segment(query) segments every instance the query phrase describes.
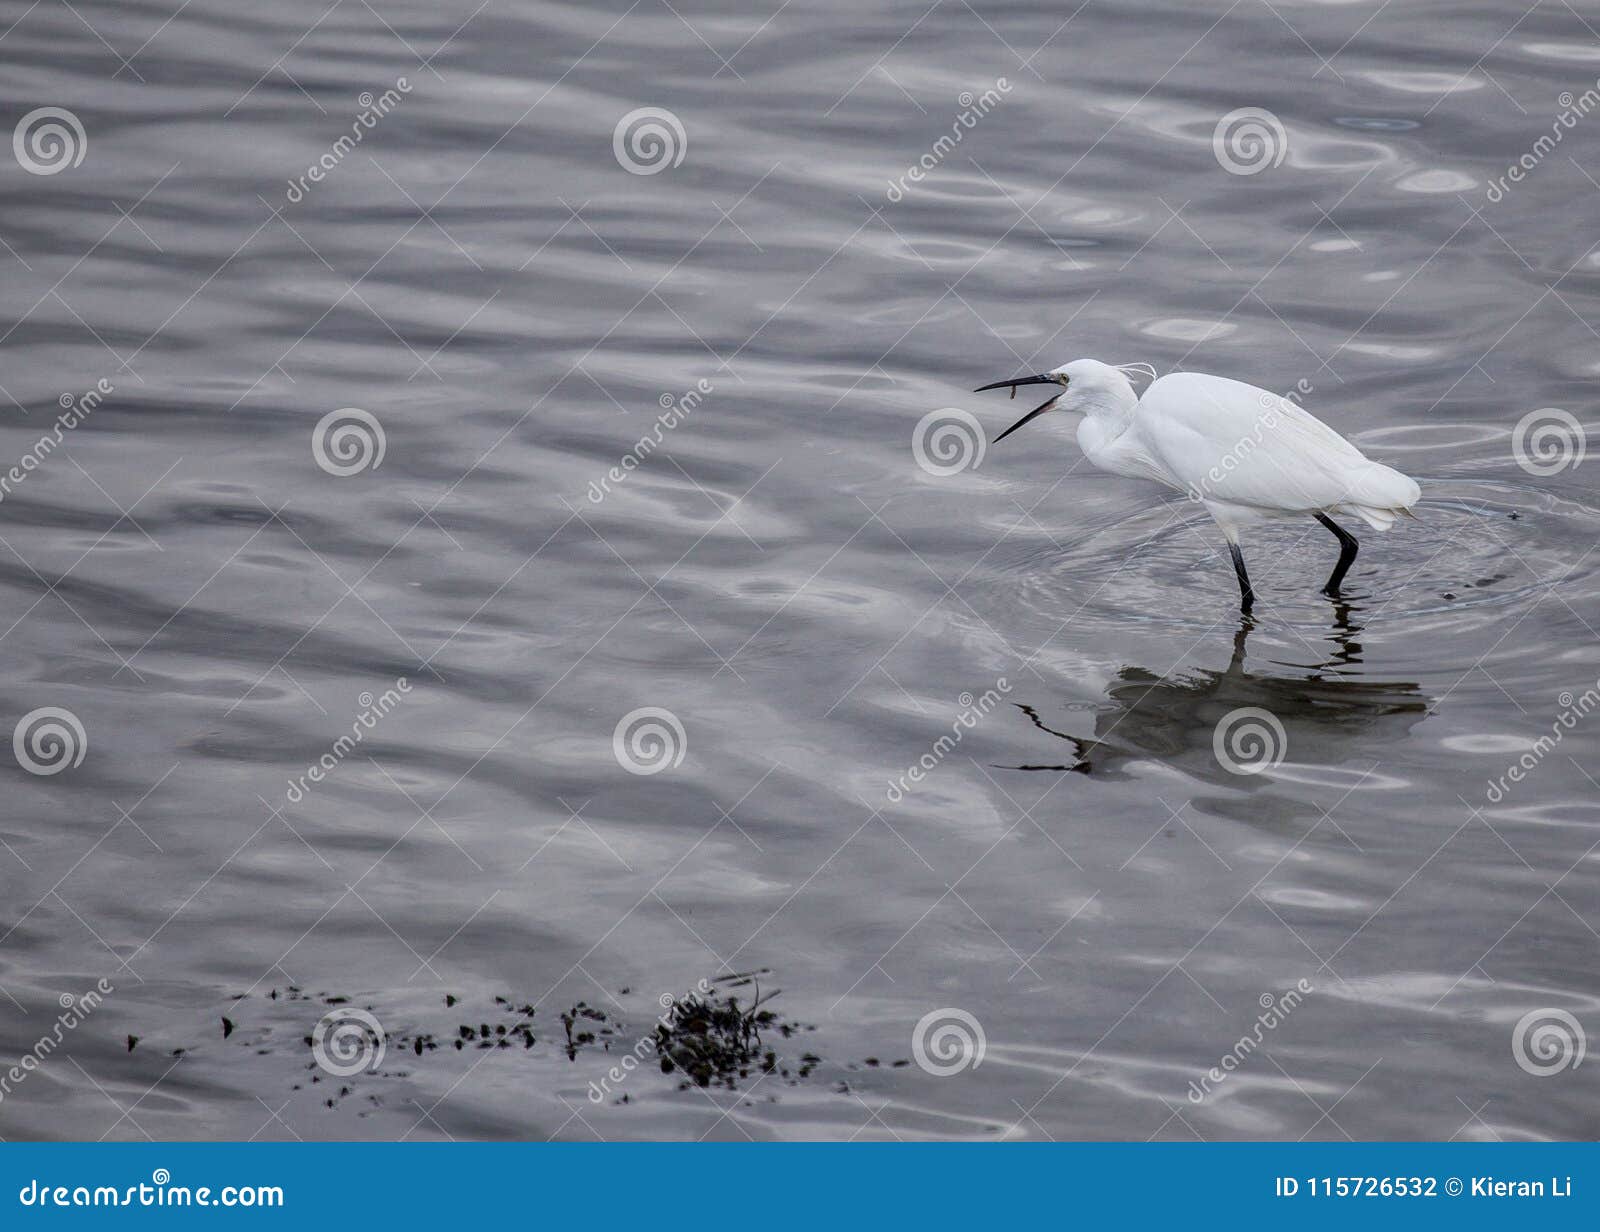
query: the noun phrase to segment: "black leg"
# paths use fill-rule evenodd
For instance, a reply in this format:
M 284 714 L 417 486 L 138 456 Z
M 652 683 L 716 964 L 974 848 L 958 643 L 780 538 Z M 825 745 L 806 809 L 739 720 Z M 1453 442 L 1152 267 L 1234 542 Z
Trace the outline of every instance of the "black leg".
M 1338 597 L 1340 585 L 1348 570 L 1356 558 L 1359 547 L 1357 539 L 1324 514 L 1319 513 L 1314 515 L 1318 521 L 1337 537 L 1341 546 L 1340 557 L 1323 590 L 1323 594 L 1333 597 Z
M 1253 591 L 1246 570 L 1241 550 L 1236 543 L 1230 543 L 1229 547 L 1241 590 L 1241 611 L 1247 614 L 1252 610 L 1254 599 Z

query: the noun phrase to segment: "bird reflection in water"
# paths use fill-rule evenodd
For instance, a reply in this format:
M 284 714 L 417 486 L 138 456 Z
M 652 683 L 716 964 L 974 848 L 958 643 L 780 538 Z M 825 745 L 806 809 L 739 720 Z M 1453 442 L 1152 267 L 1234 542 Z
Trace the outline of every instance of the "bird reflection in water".
M 1109 705 L 1098 706 L 1093 737 L 1076 736 L 1050 725 L 1036 706 L 1014 702 L 1038 729 L 1067 743 L 1073 754 L 1070 762 L 1014 765 L 1004 768 L 1118 776 L 1118 764 L 1147 757 L 1174 764 L 1198 778 L 1238 784 L 1241 780 L 1218 764 L 1212 742 L 1217 725 L 1231 712 L 1247 706 L 1267 710 L 1285 727 L 1289 760 L 1305 764 L 1338 765 L 1355 751 L 1347 737 L 1393 741 L 1408 732 L 1426 714 L 1430 702 L 1414 682 L 1378 681 L 1345 675 L 1363 661 L 1359 626 L 1352 623 L 1349 603 L 1335 603 L 1335 623 L 1328 639 L 1335 647 L 1323 662 L 1289 676 L 1246 671 L 1246 640 L 1256 623 L 1246 614 L 1234 636 L 1231 660 L 1224 669 L 1177 673 L 1163 678 L 1135 665 L 1124 667 L 1107 690 Z

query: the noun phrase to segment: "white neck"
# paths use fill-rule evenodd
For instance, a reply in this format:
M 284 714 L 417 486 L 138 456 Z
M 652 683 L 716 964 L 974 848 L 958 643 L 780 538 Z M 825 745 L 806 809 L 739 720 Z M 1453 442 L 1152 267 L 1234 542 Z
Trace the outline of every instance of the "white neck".
M 1130 382 L 1118 371 L 1113 379 L 1080 391 L 1076 408 L 1085 414 L 1077 429 L 1077 441 L 1089 461 L 1098 468 L 1114 473 L 1141 476 L 1146 474 L 1141 451 L 1135 446 L 1135 436 L 1129 433 L 1139 399 Z
M 1089 418 L 1109 419 L 1124 427 L 1138 403 L 1138 396 L 1128 378 L 1122 372 L 1112 369 L 1105 380 L 1088 387 L 1078 389 L 1075 409 L 1080 410 Z

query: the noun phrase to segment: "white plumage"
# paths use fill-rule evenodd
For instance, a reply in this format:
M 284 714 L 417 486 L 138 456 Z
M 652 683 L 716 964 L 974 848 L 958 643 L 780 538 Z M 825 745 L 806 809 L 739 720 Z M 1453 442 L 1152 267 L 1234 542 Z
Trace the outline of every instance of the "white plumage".
M 1334 595 L 1356 553 L 1356 540 L 1330 519 L 1335 514 L 1354 516 L 1376 530 L 1387 530 L 1420 499 L 1419 485 L 1399 471 L 1374 461 L 1299 405 L 1269 391 L 1227 378 L 1188 372 L 1159 377 L 1139 397 L 1124 370 L 1099 361 L 1082 358 L 1040 375 L 986 385 L 981 390 L 1034 384 L 1057 384 L 1063 389 L 998 436 L 996 442 L 1046 411 L 1081 411 L 1076 438 L 1088 461 L 1103 471 L 1161 482 L 1200 501 L 1222 530 L 1233 555 L 1246 611 L 1254 600 L 1238 546 L 1240 528 L 1267 517 L 1314 516 L 1340 538 L 1341 558 L 1324 591 Z

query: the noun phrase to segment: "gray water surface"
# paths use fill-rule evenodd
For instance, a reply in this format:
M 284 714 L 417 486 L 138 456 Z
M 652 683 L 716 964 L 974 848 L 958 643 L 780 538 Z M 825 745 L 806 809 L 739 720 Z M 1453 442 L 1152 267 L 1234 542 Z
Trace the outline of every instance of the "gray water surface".
M 0 494 L 0 729 L 25 728 L 0 819 L 0 1060 L 38 1059 L 0 1089 L 4 1138 L 1594 1138 L 1594 1066 L 1572 1067 L 1574 1032 L 1600 1031 L 1595 724 L 1600 503 L 1573 436 L 1518 464 L 1533 411 L 1592 421 L 1600 323 L 1596 203 L 1600 18 L 1582 4 L 1430 3 L 638 3 L 8 0 L 0 14 L 11 126 L 45 106 L 71 112 L 64 167 L 23 140 L 0 164 L 0 463 L 19 468 Z M 1083 356 L 1221 373 L 1295 396 L 1373 456 L 1420 479 L 1419 517 L 1364 541 L 1341 603 L 1318 595 L 1337 546 L 1314 522 L 1277 524 L 1246 540 L 1260 604 L 1245 626 L 1221 535 L 1182 495 L 1095 472 L 1051 417 L 983 453 L 944 433 L 930 455 L 928 412 L 966 411 L 993 437 L 1029 404 L 966 390 Z M 766 1033 L 785 1070 L 702 1091 L 646 1061 L 600 1096 L 591 1087 L 700 981 L 753 970 L 795 1034 Z M 385 1034 L 382 1063 L 339 1078 L 306 1046 L 323 1017 L 360 1010 Z M 505 1021 L 496 997 L 533 1008 L 533 1047 L 454 1049 L 459 1026 Z M 1215 743 L 1248 710 L 1272 754 L 1236 774 Z M 583 1001 L 614 1031 L 569 1056 L 561 1014 Z M 68 743 L 30 749 L 25 715 Z

